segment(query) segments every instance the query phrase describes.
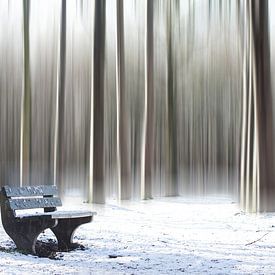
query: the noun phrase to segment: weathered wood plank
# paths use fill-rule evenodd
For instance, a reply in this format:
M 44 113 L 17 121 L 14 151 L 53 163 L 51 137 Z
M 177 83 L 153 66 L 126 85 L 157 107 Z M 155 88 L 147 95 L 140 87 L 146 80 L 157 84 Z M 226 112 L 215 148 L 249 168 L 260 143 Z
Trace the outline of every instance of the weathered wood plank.
M 67 218 L 76 218 L 87 217 L 96 215 L 96 212 L 86 211 L 56 211 L 51 213 L 52 217 L 52 218 L 56 218 L 60 219 Z
M 15 199 L 8 199 L 7 202 L 9 206 L 12 210 L 30 209 L 41 208 L 53 208 L 58 206 L 62 206 L 62 204 L 60 198 L 54 197 L 50 198 L 35 198 Z
M 55 219 L 60 219 L 75 218 L 88 217 L 93 216 L 97 214 L 96 212 L 86 211 L 56 211 L 54 212 L 48 212 L 46 213 L 42 212 L 30 213 L 18 214 L 17 213 L 16 218 L 22 219 L 27 218 L 38 218 L 42 216 L 46 216 Z
M 56 186 L 52 185 L 47 185 L 49 186 L 34 186 L 18 187 L 14 187 L 6 186 L 2 187 L 2 191 L 6 197 L 10 198 L 11 197 L 15 197 L 34 196 L 53 196 L 58 194 L 58 191 Z

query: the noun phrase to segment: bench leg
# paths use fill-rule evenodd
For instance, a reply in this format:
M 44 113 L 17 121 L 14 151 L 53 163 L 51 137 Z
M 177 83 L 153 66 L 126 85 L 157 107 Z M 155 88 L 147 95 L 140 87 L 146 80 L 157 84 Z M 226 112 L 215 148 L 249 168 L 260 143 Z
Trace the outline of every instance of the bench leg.
M 58 241 L 58 246 L 60 251 L 66 251 L 79 247 L 78 243 L 73 243 L 72 241 L 75 230 L 81 225 L 85 223 L 88 223 L 92 221 L 92 216 L 88 217 L 74 218 L 63 219 L 59 219 L 56 227 L 52 228 L 51 229 L 55 235 Z
M 18 221 L 14 220 L 14 221 L 7 224 L 6 223 L 4 227 L 7 233 L 15 243 L 18 249 L 25 251 L 32 254 L 36 254 L 35 246 L 37 239 L 37 238 L 41 232 L 48 228 L 55 226 L 57 222 L 57 220 L 32 220 Z

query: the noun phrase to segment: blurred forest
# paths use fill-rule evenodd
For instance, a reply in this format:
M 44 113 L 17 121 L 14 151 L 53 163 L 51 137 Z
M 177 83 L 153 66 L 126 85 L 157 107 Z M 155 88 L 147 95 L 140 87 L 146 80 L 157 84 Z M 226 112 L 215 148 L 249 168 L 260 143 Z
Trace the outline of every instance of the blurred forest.
M 102 203 L 110 199 L 147 199 L 162 196 L 198 196 L 217 195 L 230 196 L 240 202 L 242 207 L 250 212 L 274 209 L 275 177 L 273 175 L 273 135 L 274 123 L 272 110 L 273 100 L 271 75 L 274 71 L 273 52 L 275 16 L 272 1 L 264 0 L 116 0 L 24 0 L 18 1 L 0 0 L 0 161 L 0 173 L 1 185 L 33 185 L 54 184 L 58 185 L 63 197 L 73 197 L 81 200 Z

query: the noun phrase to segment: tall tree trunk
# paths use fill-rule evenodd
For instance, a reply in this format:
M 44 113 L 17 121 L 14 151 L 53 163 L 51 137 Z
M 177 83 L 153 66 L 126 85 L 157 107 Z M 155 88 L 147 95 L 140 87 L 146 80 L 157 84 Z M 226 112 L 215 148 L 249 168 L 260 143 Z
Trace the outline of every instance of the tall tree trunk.
M 251 212 L 264 211 L 275 211 L 274 195 L 275 189 L 273 131 L 273 122 L 271 86 L 270 75 L 270 55 L 268 25 L 268 0 L 247 0 L 245 3 L 245 20 L 246 36 L 244 48 L 243 85 L 243 91 L 244 95 L 243 108 L 242 142 L 241 161 L 241 178 L 240 199 L 242 207 L 246 210 Z
M 167 52 L 167 84 L 168 116 L 168 171 L 169 181 L 171 181 L 168 186 L 167 195 L 178 195 L 178 178 L 177 155 L 177 116 L 176 83 L 177 85 L 175 75 L 176 77 L 175 67 L 174 52 L 175 48 L 173 46 L 174 37 L 173 28 L 173 18 L 174 6 L 175 4 L 179 5 L 178 1 L 170 0 L 168 6 L 168 32 L 167 41 L 168 45 Z
M 21 129 L 21 181 L 20 185 L 31 185 L 30 179 L 31 167 L 31 83 L 30 64 L 29 41 L 29 27 L 30 5 L 30 0 L 23 0 L 23 21 L 24 43 L 24 93 L 22 99 L 23 101 Z
M 58 79 L 59 77 L 57 100 L 56 124 L 55 135 L 55 163 L 56 161 L 55 170 L 55 185 L 58 185 L 62 195 L 64 193 L 63 186 L 64 182 L 63 181 L 63 168 L 64 158 L 63 160 L 64 152 L 64 134 L 65 112 L 64 108 L 65 102 L 65 86 L 66 64 L 66 20 L 67 22 L 66 13 L 67 13 L 66 8 L 66 0 L 62 0 L 61 7 L 60 35 L 59 54 L 59 74 Z
M 105 16 L 106 11 L 105 9 L 106 5 L 105 0 L 95 0 L 95 12 L 94 35 L 94 52 L 93 57 L 94 61 L 93 70 L 93 119 L 94 123 L 93 132 L 93 172 L 92 201 L 96 203 L 105 203 L 105 194 L 104 171 L 104 88 L 105 44 Z
M 145 4 L 146 6 L 146 10 L 145 17 L 146 15 L 145 32 L 145 92 L 144 127 L 144 136 L 142 157 L 141 192 L 141 198 L 146 199 L 152 198 L 153 176 L 152 174 L 153 170 L 154 142 L 155 134 L 154 128 L 155 126 L 155 114 L 154 91 L 154 49 L 154 29 L 153 31 L 154 25 L 153 26 L 154 18 L 154 1 L 150 0 L 147 0 Z
M 131 172 L 130 153 L 130 146 L 129 127 L 129 123 L 128 119 L 129 115 L 127 112 L 127 104 L 125 86 L 125 68 L 124 35 L 124 13 L 123 0 L 117 0 L 117 43 L 116 56 L 117 90 L 117 145 L 118 163 L 119 185 L 118 187 L 119 193 L 118 197 L 122 199 L 130 199 L 132 194 Z

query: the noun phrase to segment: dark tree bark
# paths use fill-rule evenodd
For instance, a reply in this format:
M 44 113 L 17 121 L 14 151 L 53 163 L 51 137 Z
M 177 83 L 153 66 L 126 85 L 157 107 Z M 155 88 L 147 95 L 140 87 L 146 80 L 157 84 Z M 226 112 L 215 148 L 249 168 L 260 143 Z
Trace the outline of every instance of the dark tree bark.
M 168 10 L 168 34 L 167 41 L 168 45 L 167 52 L 167 89 L 168 111 L 168 154 L 169 158 L 168 169 L 169 181 L 171 181 L 170 187 L 167 191 L 167 195 L 178 195 L 178 178 L 177 145 L 177 95 L 176 84 L 177 84 L 175 68 L 175 59 L 174 54 L 175 48 L 173 44 L 174 39 L 173 32 L 173 8 L 179 8 L 179 4 L 178 1 L 170 0 Z
M 141 194 L 142 199 L 148 199 L 152 198 L 153 176 L 153 162 L 155 143 L 154 145 L 155 130 L 154 132 L 155 122 L 155 114 L 154 91 L 154 26 L 154 1 L 147 0 L 146 4 L 146 8 L 145 39 L 146 43 L 145 44 L 145 105 L 144 126 L 144 130 L 143 159 L 142 167 L 143 171 L 142 173 Z
M 66 0 L 62 0 L 61 7 L 61 15 L 60 30 L 59 61 L 59 79 L 58 96 L 58 100 L 57 123 L 56 132 L 57 130 L 57 138 L 56 142 L 57 142 L 56 154 L 55 159 L 56 157 L 56 175 L 55 184 L 59 186 L 60 193 L 62 194 L 64 193 L 63 176 L 62 178 L 63 173 L 64 153 L 64 134 L 65 112 L 64 108 L 65 102 L 65 86 L 66 64 L 66 20 L 67 22 L 66 13 Z
M 132 195 L 131 169 L 130 156 L 130 146 L 129 127 L 129 123 L 128 119 L 129 115 L 127 112 L 127 104 L 125 86 L 125 68 L 124 35 L 124 9 L 123 0 L 117 0 L 117 62 L 116 66 L 117 74 L 117 96 L 118 112 L 117 117 L 118 125 L 117 129 L 118 133 L 117 138 L 118 136 L 118 148 L 117 152 L 118 156 L 119 176 L 119 188 L 120 192 L 119 197 L 122 199 L 130 199 Z
M 30 63 L 29 40 L 29 27 L 30 5 L 30 0 L 23 0 L 23 21 L 24 43 L 24 86 L 23 103 L 22 122 L 21 129 L 22 133 L 21 150 L 21 185 L 31 185 L 30 179 L 31 179 L 30 175 L 31 171 L 31 82 Z
M 273 130 L 273 117 L 270 72 L 270 54 L 269 41 L 268 18 L 268 0 L 248 0 L 245 2 L 246 24 L 246 34 L 244 58 L 244 90 L 243 120 L 242 131 L 241 173 L 241 182 L 240 199 L 242 207 L 246 210 L 254 212 L 259 211 L 274 211 L 275 207 L 274 194 L 275 188 Z
M 105 62 L 105 20 L 106 14 L 105 6 L 106 8 L 105 0 L 95 0 L 95 12 L 94 35 L 94 47 L 93 58 L 94 62 L 93 77 L 93 100 L 94 104 L 93 109 L 94 114 L 93 119 L 94 119 L 93 140 L 93 198 L 93 202 L 98 203 L 105 203 L 105 194 L 104 171 L 104 76 L 105 68 L 104 70 Z

